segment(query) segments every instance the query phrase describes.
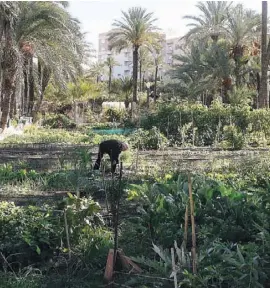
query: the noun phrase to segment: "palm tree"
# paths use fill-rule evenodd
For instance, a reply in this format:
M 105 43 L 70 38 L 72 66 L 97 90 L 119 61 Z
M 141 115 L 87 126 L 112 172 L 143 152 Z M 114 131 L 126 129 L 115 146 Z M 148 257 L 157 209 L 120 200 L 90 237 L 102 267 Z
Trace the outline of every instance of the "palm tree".
M 150 49 L 153 58 L 154 70 L 154 102 L 156 102 L 157 85 L 157 81 L 159 69 L 163 62 L 163 56 L 161 52 L 162 52 L 162 46 L 157 44 L 158 45 L 153 45 Z
M 105 65 L 104 63 L 96 62 L 95 63 L 94 62 L 90 68 L 88 75 L 89 76 L 93 78 L 96 78 L 96 83 L 99 83 L 102 75 L 104 75 L 105 71 Z
M 0 56 L 3 60 L 2 65 L 3 69 L 0 74 L 3 80 L 1 87 L 1 103 L 2 113 L 1 126 L 4 130 L 9 115 L 12 116 L 16 110 L 16 88 L 21 86 L 21 81 L 23 78 L 24 88 L 24 97 L 22 97 L 22 112 L 29 116 L 34 113 L 33 108 L 35 99 L 37 102 L 35 112 L 37 112 L 41 104 L 45 90 L 52 77 L 56 83 L 64 88 L 65 83 L 74 79 L 75 74 L 80 73 L 82 64 L 86 53 L 86 46 L 84 42 L 84 37 L 80 30 L 78 21 L 70 16 L 61 3 L 56 1 L 48 2 L 27 2 L 4 2 L 0 4 L 0 23 L 1 49 Z M 34 58 L 38 59 L 37 66 L 34 62 Z M 38 90 L 38 97 L 34 96 Z M 4 79 L 8 79 L 9 83 Z
M 260 22 L 260 18 L 259 14 L 252 10 L 248 10 L 244 8 L 242 4 L 238 4 L 235 8 L 228 13 L 227 36 L 229 42 L 231 47 L 231 55 L 235 63 L 235 78 L 236 86 L 239 88 L 242 82 L 241 78 L 241 67 L 246 64 L 250 60 L 249 53 L 249 48 L 254 40 L 257 40 L 258 36 Z
M 150 52 L 148 48 L 146 47 L 140 47 L 139 52 L 139 87 L 140 91 L 144 91 L 144 87 L 145 75 L 146 71 L 150 69 L 153 65 Z
M 268 79 L 267 78 L 268 68 L 269 60 L 268 62 L 267 47 L 267 23 L 268 25 L 267 12 L 268 6 L 267 1 L 262 1 L 262 25 L 261 46 L 261 81 L 259 95 L 259 107 L 261 108 L 265 107 L 269 107 L 268 82 L 267 84 Z
M 3 50 L 1 54 L 2 70 L 1 105 L 2 111 L 0 127 L 3 132 L 6 127 L 7 122 L 10 109 L 10 103 L 16 82 L 16 78 L 18 69 L 18 52 L 14 43 L 14 33 L 13 26 L 16 25 L 17 18 L 17 14 L 19 9 L 18 2 L 0 2 L 0 11 L 1 19 L 0 28 L 1 26 L 0 42 L 3 42 Z
M 114 28 L 111 32 L 109 36 L 109 40 L 111 48 L 116 48 L 119 52 L 123 49 L 128 47 L 132 47 L 133 51 L 133 102 L 137 102 L 137 92 L 138 70 L 138 62 L 139 48 L 144 45 L 152 41 L 157 37 L 157 27 L 154 26 L 154 22 L 157 20 L 153 18 L 153 13 L 149 13 L 144 9 L 140 7 L 129 8 L 128 12 L 122 12 L 123 15 L 121 20 L 115 20 L 113 24 Z
M 211 94 L 215 94 L 219 93 L 223 98 L 224 103 L 228 101 L 227 96 L 229 90 L 231 90 L 232 82 L 232 74 L 234 62 L 230 59 L 228 45 L 225 41 L 220 40 L 216 43 L 211 44 L 207 43 L 193 43 L 190 48 L 186 50 L 184 54 L 180 56 L 174 56 L 180 63 L 175 65 L 173 69 L 170 73 L 172 78 L 180 80 L 180 86 L 182 86 L 182 92 L 185 97 L 196 98 L 200 94 L 207 90 L 211 92 Z
M 203 39 L 206 38 L 211 37 L 212 40 L 216 42 L 219 38 L 219 37 L 225 33 L 224 25 L 226 21 L 227 17 L 227 12 L 232 3 L 228 1 L 208 1 L 204 2 L 197 2 L 196 6 L 202 14 L 198 16 L 192 16 L 190 15 L 184 16 L 184 19 L 188 19 L 194 21 L 186 25 L 192 29 L 184 36 L 187 40 L 191 37 L 195 36 L 195 38 L 199 38 Z
M 108 89 L 109 93 L 111 93 L 111 87 L 112 79 L 112 75 L 113 67 L 118 66 L 119 66 L 119 64 L 112 56 L 108 56 L 107 59 L 104 64 L 108 67 L 109 71 Z
M 34 90 L 40 91 L 35 111 L 38 110 L 42 102 L 45 90 L 52 76 L 56 83 L 64 87 L 65 83 L 75 78 L 75 74 L 80 72 L 84 53 L 85 45 L 83 42 L 83 35 L 80 31 L 79 23 L 75 18 L 74 20 L 60 2 L 55 2 L 21 2 L 21 10 L 15 32 L 17 44 L 20 50 L 22 57 L 24 77 L 24 112 L 31 116 L 35 98 Z M 38 79 L 38 89 L 35 89 L 34 76 L 34 69 L 37 70 Z M 38 60 L 38 65 L 34 68 L 33 59 L 35 56 Z
M 132 93 L 133 83 L 132 78 L 128 77 L 122 77 L 122 78 L 114 80 L 112 83 L 112 89 L 113 93 L 123 96 L 124 98 L 125 106 L 127 110 L 129 106 L 129 104 L 131 101 L 130 96 L 131 98 Z

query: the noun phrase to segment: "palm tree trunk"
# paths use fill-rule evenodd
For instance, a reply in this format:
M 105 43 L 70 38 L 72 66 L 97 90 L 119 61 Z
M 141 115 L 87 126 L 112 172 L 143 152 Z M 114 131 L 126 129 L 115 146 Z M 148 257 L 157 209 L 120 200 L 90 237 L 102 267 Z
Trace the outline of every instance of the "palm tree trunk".
M 156 102 L 156 101 L 157 96 L 156 98 L 157 94 L 156 96 L 157 88 L 157 82 L 158 70 L 158 66 L 157 64 L 155 68 L 155 72 L 154 87 L 154 102 Z
M 267 10 L 268 8 L 267 1 L 262 1 L 262 26 L 261 47 L 261 82 L 259 94 L 259 108 L 269 107 L 268 82 L 267 84 L 268 63 L 267 58 L 268 58 L 267 53 Z
M 23 110 L 23 114 L 24 116 L 27 112 L 28 105 L 29 93 L 29 79 L 28 74 L 29 76 L 28 64 L 28 60 L 26 57 L 24 60 L 23 68 L 24 86 L 23 106 L 22 108 Z
M 10 110 L 10 103 L 12 94 L 15 86 L 17 70 L 18 56 L 17 52 L 13 45 L 12 33 L 12 29 L 10 23 L 6 20 L 4 29 L 5 39 L 5 46 L 3 50 L 3 59 L 2 63 L 3 75 L 3 79 L 1 95 L 3 100 L 2 105 L 2 110 L 1 121 L 0 125 L 3 131 L 5 130 Z
M 239 61 L 236 62 L 235 71 L 235 83 L 237 88 L 239 88 L 241 85 L 240 70 L 240 65 Z
M 236 44 L 233 49 L 233 56 L 235 63 L 235 67 L 234 71 L 235 75 L 235 83 L 237 88 L 239 88 L 241 85 L 241 78 L 240 74 L 241 64 L 241 60 L 243 56 L 244 47 L 239 44 Z
M 133 102 L 137 103 L 138 102 L 137 95 L 137 89 L 138 73 L 138 54 L 139 46 L 136 46 L 136 44 L 133 48 Z
M 2 92 L 2 83 L 3 75 L 3 71 L 4 70 L 0 69 L 0 96 L 1 94 L 0 99 L 0 109 L 2 106 L 1 107 L 2 104 L 2 100 L 3 102 L 2 95 L 3 97 L 1 90 Z
M 13 118 L 16 112 L 16 87 L 14 87 L 11 97 L 10 106 L 10 119 L 14 119 Z
M 141 93 L 142 91 L 142 62 L 140 59 L 139 68 L 139 79 L 140 87 L 139 88 Z
M 33 66 L 33 56 L 31 56 L 31 58 L 29 60 L 29 101 L 28 112 L 28 116 L 30 116 L 32 112 L 34 103 L 34 83 Z
M 150 106 L 150 88 L 147 87 L 146 90 L 147 88 L 147 108 L 151 107 Z
M 37 114 L 39 111 L 43 101 L 45 90 L 48 85 L 50 78 L 51 73 L 49 69 L 46 66 L 42 67 L 42 66 L 39 59 L 38 64 L 38 77 L 39 89 L 40 93 L 39 94 L 39 98 L 36 105 L 35 110 L 32 111 L 33 122 L 35 123 L 37 120 Z
M 109 93 L 111 93 L 111 89 L 112 75 L 112 68 L 110 65 L 109 70 L 109 80 L 108 87 Z

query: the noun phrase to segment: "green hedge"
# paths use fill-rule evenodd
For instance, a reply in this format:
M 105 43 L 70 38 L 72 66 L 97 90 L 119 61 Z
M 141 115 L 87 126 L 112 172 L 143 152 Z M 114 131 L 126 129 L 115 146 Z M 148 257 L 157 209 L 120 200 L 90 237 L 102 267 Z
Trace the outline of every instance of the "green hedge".
M 157 111 L 142 119 L 141 123 L 141 127 L 145 129 L 150 129 L 154 126 L 160 129 L 161 132 L 171 140 L 178 144 L 185 144 L 189 143 L 197 146 L 212 145 L 215 143 L 220 143 L 226 139 L 226 127 L 231 126 L 236 127 L 239 133 L 241 133 L 246 139 L 249 144 L 259 145 L 260 140 L 256 138 L 264 137 L 270 140 L 270 110 L 266 109 L 253 110 L 249 107 L 225 106 L 218 102 L 214 102 L 212 106 L 208 108 L 200 104 L 186 105 L 168 105 L 159 107 Z

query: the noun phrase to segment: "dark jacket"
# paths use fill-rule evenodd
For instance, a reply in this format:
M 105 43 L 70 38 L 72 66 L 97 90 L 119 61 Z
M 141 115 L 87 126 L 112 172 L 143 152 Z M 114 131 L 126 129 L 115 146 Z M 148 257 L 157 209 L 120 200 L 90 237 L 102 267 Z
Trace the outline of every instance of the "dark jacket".
M 110 158 L 112 165 L 112 171 L 114 174 L 116 167 L 116 166 L 119 162 L 119 156 L 122 151 L 122 144 L 123 142 L 117 140 L 111 139 L 113 140 L 107 140 L 100 143 L 99 148 L 98 157 L 96 161 L 94 166 L 94 170 L 98 170 L 100 167 L 101 161 L 103 157 L 104 154 L 108 154 Z

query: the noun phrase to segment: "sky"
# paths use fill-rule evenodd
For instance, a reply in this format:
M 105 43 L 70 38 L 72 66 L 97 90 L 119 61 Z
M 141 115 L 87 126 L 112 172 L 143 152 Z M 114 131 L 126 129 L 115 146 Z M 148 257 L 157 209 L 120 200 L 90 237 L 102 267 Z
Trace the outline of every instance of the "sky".
M 184 35 L 189 30 L 186 26 L 188 20 L 183 19 L 183 15 L 199 15 L 199 14 L 195 5 L 197 1 L 169 0 L 107 0 L 83 1 L 75 0 L 70 2 L 69 10 L 72 16 L 76 17 L 81 23 L 82 30 L 87 33 L 86 36 L 87 40 L 93 44 L 93 48 L 97 50 L 98 46 L 98 34 L 101 33 L 106 32 L 111 29 L 114 19 L 119 19 L 121 16 L 121 10 L 126 11 L 131 7 L 138 6 L 145 8 L 150 12 L 154 12 L 154 17 L 158 19 L 156 25 L 166 33 L 167 38 L 179 37 Z M 261 12 L 261 1 L 254 0 L 252 1 L 242 1 L 236 3 L 243 3 L 247 9 L 248 8 Z

